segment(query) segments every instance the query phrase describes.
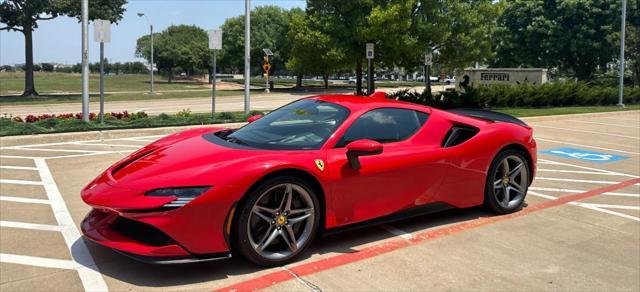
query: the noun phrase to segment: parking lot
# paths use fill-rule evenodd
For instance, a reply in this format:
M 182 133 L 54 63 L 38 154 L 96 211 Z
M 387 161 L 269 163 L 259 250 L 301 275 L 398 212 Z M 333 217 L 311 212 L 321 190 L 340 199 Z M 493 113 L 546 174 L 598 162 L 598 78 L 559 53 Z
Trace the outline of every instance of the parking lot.
M 537 178 L 529 190 L 525 208 L 513 215 L 496 216 L 479 208 L 456 210 L 319 238 L 298 262 L 280 268 L 261 269 L 237 257 L 224 261 L 175 266 L 142 264 L 107 249 L 82 240 L 77 226 L 89 209 L 78 196 L 81 188 L 108 166 L 134 150 L 176 129 L 121 131 L 106 138 L 84 135 L 54 135 L 43 138 L 3 138 L 0 159 L 0 291 L 73 290 L 252 290 L 510 290 L 640 290 L 640 111 L 625 112 L 533 118 L 525 119 L 534 129 L 539 151 Z

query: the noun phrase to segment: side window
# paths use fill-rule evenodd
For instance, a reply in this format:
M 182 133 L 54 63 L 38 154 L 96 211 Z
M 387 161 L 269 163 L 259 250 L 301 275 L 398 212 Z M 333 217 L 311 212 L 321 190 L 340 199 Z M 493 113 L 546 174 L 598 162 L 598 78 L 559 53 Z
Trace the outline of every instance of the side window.
M 418 131 L 428 118 L 428 114 L 412 110 L 395 108 L 382 108 L 367 112 L 358 118 L 347 130 L 336 146 L 343 147 L 353 141 L 363 139 L 369 139 L 384 143 L 400 141 L 408 138 Z

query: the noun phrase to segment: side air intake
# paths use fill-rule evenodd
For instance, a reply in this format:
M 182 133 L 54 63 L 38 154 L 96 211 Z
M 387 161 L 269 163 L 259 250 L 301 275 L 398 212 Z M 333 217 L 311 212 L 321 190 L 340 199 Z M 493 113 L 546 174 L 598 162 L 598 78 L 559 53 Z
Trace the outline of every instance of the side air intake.
M 467 141 L 477 134 L 479 130 L 476 127 L 458 125 L 451 128 L 448 132 L 443 141 L 441 147 L 446 148 L 456 146 L 461 144 Z

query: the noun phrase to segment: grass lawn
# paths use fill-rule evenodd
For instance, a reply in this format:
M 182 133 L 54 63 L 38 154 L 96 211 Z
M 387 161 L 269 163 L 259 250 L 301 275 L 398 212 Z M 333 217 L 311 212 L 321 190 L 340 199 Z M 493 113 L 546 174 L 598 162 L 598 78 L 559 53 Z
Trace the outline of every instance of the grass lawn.
M 605 112 L 627 111 L 632 110 L 640 110 L 640 104 L 634 104 L 632 105 L 627 105 L 624 109 L 616 106 L 583 106 L 561 107 L 539 108 L 497 108 L 492 110 L 512 115 L 518 117 L 545 116 L 553 115 L 574 114 Z
M 50 94 L 72 92 L 76 93 L 81 92 L 81 75 L 73 73 L 57 73 L 35 72 L 35 80 L 36 90 L 43 95 Z M 109 92 L 130 91 L 148 91 L 150 75 L 133 74 L 131 75 L 113 75 L 105 76 L 105 91 Z M 0 96 L 21 94 L 24 88 L 24 72 L 0 72 Z M 166 78 L 156 75 L 154 85 L 156 91 L 175 90 L 204 89 L 201 84 L 193 83 L 176 82 L 169 84 Z M 90 74 L 89 82 L 90 92 L 99 92 L 99 74 Z

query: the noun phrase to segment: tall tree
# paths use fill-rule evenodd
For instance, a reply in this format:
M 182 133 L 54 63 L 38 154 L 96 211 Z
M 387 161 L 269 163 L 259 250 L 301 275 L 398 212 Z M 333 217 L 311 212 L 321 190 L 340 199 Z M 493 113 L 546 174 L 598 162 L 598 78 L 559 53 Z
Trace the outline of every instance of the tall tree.
M 606 64 L 616 58 L 619 42 L 621 0 L 577 0 L 567 1 L 558 0 L 554 1 L 536 0 L 507 0 L 505 9 L 498 21 L 498 28 L 495 35 L 496 41 L 495 49 L 497 54 L 494 64 L 498 66 L 558 68 L 563 71 L 571 74 L 580 80 L 590 80 L 598 70 L 606 69 Z M 631 5 L 638 0 L 631 0 Z
M 368 41 L 375 40 L 377 36 L 366 34 L 366 28 L 368 25 L 368 18 L 377 0 L 307 0 L 307 14 L 316 20 L 312 23 L 318 25 L 314 29 L 330 37 L 333 46 L 337 47 L 343 50 L 346 59 L 350 61 L 355 67 L 356 75 L 356 90 L 358 94 L 362 94 L 362 74 L 363 62 L 365 58 L 365 46 Z
M 3 0 L 0 4 L 0 23 L 6 24 L 0 30 L 7 30 L 18 31 L 24 34 L 25 42 L 25 88 L 22 96 L 34 96 L 38 94 L 35 88 L 34 80 L 33 41 L 33 32 L 38 26 L 38 22 L 42 20 L 49 20 L 60 16 L 81 17 L 81 1 L 75 0 Z M 120 20 L 125 10 L 124 7 L 128 0 L 91 0 L 89 7 L 89 19 L 105 19 L 115 23 Z
M 202 29 L 196 26 L 190 25 L 173 25 L 160 33 L 154 34 L 154 60 L 158 69 L 167 72 L 169 83 L 173 82 L 174 68 L 179 67 L 192 75 L 196 69 L 203 69 L 207 67 L 209 61 L 208 37 L 206 32 Z M 150 36 L 146 35 L 137 40 L 136 56 L 150 59 Z
M 271 58 L 272 70 L 280 70 L 284 69 L 284 63 L 288 59 L 291 48 L 286 37 L 288 31 L 291 15 L 303 13 L 300 9 L 285 10 L 276 6 L 262 6 L 254 8 L 251 12 L 251 47 L 250 49 L 252 74 L 261 72 L 261 66 L 264 54 L 263 49 L 268 48 L 275 54 Z M 220 55 L 220 66 L 223 70 L 227 70 L 233 72 L 243 72 L 244 64 L 244 15 L 227 19 L 221 27 L 223 31 L 223 45 Z
M 334 46 L 329 36 L 312 28 L 318 26 L 311 23 L 315 20 L 311 17 L 305 17 L 305 15 L 296 15 L 291 20 L 291 29 L 287 35 L 288 38 L 293 45 L 291 52 L 291 56 L 286 64 L 288 68 L 299 76 L 303 74 L 311 74 L 323 76 L 324 88 L 328 88 L 328 76 L 340 68 L 345 61 L 345 56 L 342 49 Z M 297 88 L 301 85 L 297 83 Z

